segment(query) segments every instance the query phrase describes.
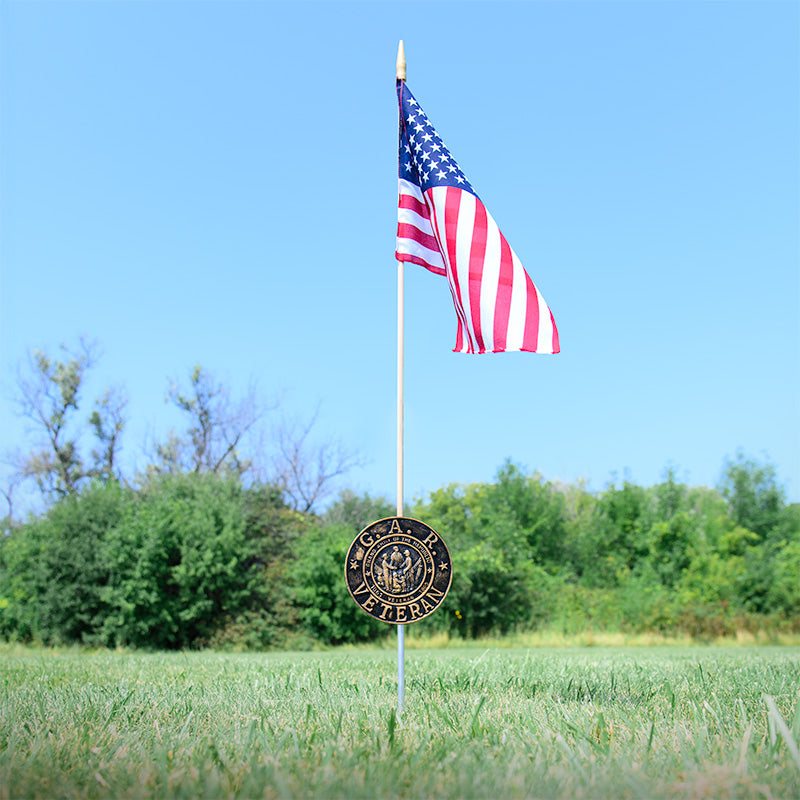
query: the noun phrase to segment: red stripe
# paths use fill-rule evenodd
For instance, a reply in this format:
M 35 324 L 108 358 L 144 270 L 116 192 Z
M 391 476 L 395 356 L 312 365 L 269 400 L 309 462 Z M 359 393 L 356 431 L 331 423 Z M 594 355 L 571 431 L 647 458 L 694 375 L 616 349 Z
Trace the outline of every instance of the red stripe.
M 439 251 L 439 245 L 435 237 L 422 231 L 414 225 L 407 223 L 398 223 L 397 235 L 398 239 L 407 239 L 412 240 L 424 246 L 429 249 Z
M 430 214 L 426 205 L 413 196 L 400 193 L 398 203 L 399 208 L 403 208 L 411 210 L 417 213 L 421 216 L 427 219 L 430 219 Z
M 460 318 L 458 318 L 457 329 L 456 343 L 453 349 L 454 352 L 461 352 L 462 350 L 464 337 L 463 336 L 463 328 L 462 323 Z
M 459 266 L 457 262 L 457 237 L 460 203 L 462 194 L 460 190 L 449 186 L 446 191 L 444 212 L 445 238 L 451 277 L 455 290 L 456 311 L 463 325 L 463 333 L 467 338 L 468 352 L 475 352 L 469 325 L 466 319 L 462 298 L 462 291 L 459 279 Z
M 494 352 L 504 351 L 506 347 L 507 334 L 512 294 L 513 272 L 513 259 L 511 249 L 501 231 L 500 234 L 500 263 L 498 281 L 498 287 L 495 302 L 494 331 Z
M 527 272 L 524 272 L 525 279 L 526 299 L 526 314 L 522 348 L 525 350 L 529 349 L 534 351 L 538 348 L 539 318 L 539 308 L 536 290 L 532 281 Z
M 456 345 L 454 350 L 460 352 L 463 346 L 464 312 L 459 296 L 457 275 L 455 272 L 455 265 L 450 260 L 446 253 L 443 251 L 447 268 L 448 281 L 458 321 Z M 439 227 L 439 218 L 435 212 L 431 218 L 437 238 L 442 242 L 442 233 Z M 459 190 L 448 188 L 446 192 L 445 213 L 450 193 L 460 194 Z M 426 194 L 426 202 L 430 201 L 433 208 L 432 197 L 432 193 Z M 458 205 L 459 196 L 456 196 L 456 205 Z M 445 242 L 445 250 L 447 246 Z
M 415 264 L 423 267 L 436 274 L 446 276 L 446 269 L 443 268 L 437 265 L 433 265 L 421 258 L 412 254 L 400 253 L 396 251 L 395 254 L 396 260 Z
M 476 197 L 474 225 L 470 250 L 469 275 L 469 291 L 471 320 L 478 352 L 483 354 L 486 350 L 482 334 L 480 300 L 487 239 L 488 222 L 486 209 Z
M 553 328 L 552 345 L 552 350 L 553 354 L 560 352 L 560 344 L 558 332 L 556 326 L 552 313 L 549 309 L 550 317 Z

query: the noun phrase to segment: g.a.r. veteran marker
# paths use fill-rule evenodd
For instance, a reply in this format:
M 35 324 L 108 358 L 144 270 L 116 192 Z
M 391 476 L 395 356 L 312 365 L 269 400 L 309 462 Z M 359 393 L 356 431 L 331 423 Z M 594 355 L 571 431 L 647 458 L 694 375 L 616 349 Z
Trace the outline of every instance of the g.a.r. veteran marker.
M 345 578 L 349 592 L 358 606 L 375 619 L 398 625 L 415 622 L 429 615 L 440 605 L 450 588 L 452 573 L 450 554 L 441 537 L 429 526 L 415 519 L 404 517 L 391 517 L 371 523 L 357 536 L 349 548 L 345 565 Z

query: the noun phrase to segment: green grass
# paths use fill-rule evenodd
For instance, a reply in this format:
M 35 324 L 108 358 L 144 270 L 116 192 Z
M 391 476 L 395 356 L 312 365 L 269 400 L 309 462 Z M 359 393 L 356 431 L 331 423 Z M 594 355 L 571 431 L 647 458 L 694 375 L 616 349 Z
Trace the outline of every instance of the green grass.
M 400 720 L 396 715 L 396 662 L 393 650 L 276 654 L 174 653 L 158 654 L 0 649 L 0 797 L 176 798 L 355 798 L 658 797 L 800 797 L 800 647 L 676 647 L 499 648 L 418 649 L 407 652 L 407 706 Z

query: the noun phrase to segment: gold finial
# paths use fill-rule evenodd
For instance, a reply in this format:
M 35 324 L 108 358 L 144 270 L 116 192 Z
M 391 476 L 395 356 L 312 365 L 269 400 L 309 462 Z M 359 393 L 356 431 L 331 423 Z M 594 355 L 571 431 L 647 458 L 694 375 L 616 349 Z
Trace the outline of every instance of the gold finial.
M 406 81 L 406 65 L 403 40 L 400 40 L 398 50 L 396 68 L 396 75 L 398 80 Z

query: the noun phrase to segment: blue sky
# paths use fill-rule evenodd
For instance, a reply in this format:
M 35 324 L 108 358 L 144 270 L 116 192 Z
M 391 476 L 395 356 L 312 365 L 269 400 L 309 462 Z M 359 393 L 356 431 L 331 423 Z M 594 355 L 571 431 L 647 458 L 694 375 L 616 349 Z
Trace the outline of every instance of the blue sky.
M 123 454 L 130 466 L 141 465 L 143 444 L 177 422 L 164 398 L 168 382 L 201 363 L 238 392 L 255 380 L 266 397 L 280 398 L 280 414 L 307 420 L 318 406 L 317 437 L 344 441 L 368 462 L 344 481 L 352 489 L 395 497 L 396 184 L 397 115 L 393 68 L 399 38 L 405 41 L 410 87 L 546 298 L 559 326 L 562 354 L 453 354 L 456 320 L 445 279 L 406 266 L 406 497 L 411 498 L 450 482 L 490 481 L 506 457 L 547 477 L 601 489 L 616 475 L 649 486 L 670 466 L 692 485 L 716 485 L 725 459 L 739 451 L 774 464 L 791 500 L 800 500 L 799 5 L 794 2 L 258 2 L 42 2 L 7 0 L 0 5 L 0 422 L 3 450 L 29 442 L 12 401 L 16 366 L 32 348 L 54 349 L 83 335 L 98 340 L 104 353 L 88 390 L 121 383 L 130 397 Z

